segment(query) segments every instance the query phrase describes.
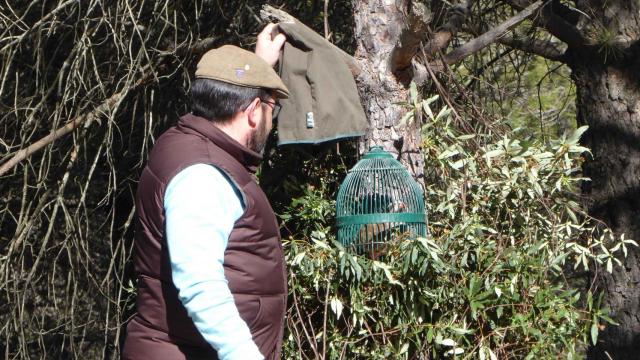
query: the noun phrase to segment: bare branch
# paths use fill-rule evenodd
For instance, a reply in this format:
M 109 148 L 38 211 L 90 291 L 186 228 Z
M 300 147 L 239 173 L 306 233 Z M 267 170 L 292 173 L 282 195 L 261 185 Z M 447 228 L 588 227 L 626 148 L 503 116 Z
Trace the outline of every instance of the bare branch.
M 260 12 L 260 16 L 264 22 L 277 22 L 296 23 L 302 26 L 307 27 L 304 24 L 286 12 L 282 10 L 273 7 L 269 5 L 264 5 Z M 361 70 L 354 58 L 352 56 L 336 46 L 332 44 L 331 45 L 337 52 L 343 60 L 347 65 L 352 73 L 354 77 L 360 74 Z
M 391 54 L 391 68 L 393 73 L 399 77 L 411 78 L 410 71 L 405 71 L 411 69 L 412 60 L 419 48 L 421 42 L 425 34 L 428 29 L 428 25 L 431 20 L 431 14 L 424 4 L 413 1 L 411 11 L 406 21 L 406 25 L 403 29 L 396 45 Z
M 329 40 L 329 33 L 328 14 L 328 10 L 329 0 L 324 0 L 323 16 L 324 18 L 324 35 L 325 39 Z
M 508 46 L 522 51 L 540 56 L 553 61 L 557 61 L 565 63 L 567 62 L 566 56 L 563 50 L 555 44 L 551 42 L 528 37 L 518 37 L 508 34 L 507 34 L 498 39 L 498 42 Z
M 63 126 L 53 131 L 48 135 L 42 138 L 25 148 L 19 150 L 7 161 L 0 165 L 0 177 L 19 163 L 30 156 L 34 153 L 39 151 L 56 140 L 65 136 L 83 124 L 87 124 L 112 110 L 129 92 L 138 88 L 143 85 L 147 84 L 157 77 L 152 67 L 146 66 L 142 71 L 143 75 L 133 85 L 122 91 L 111 96 L 95 108 L 87 113 L 80 115 L 68 122 Z M 215 42 L 213 38 L 207 38 L 197 42 L 190 47 L 186 47 L 187 53 L 180 47 L 165 51 L 161 57 L 157 60 L 157 66 L 166 60 L 168 55 L 175 53 L 182 55 L 198 54 L 203 52 L 212 47 Z
M 533 19 L 536 26 L 544 28 L 557 38 L 564 42 L 571 48 L 582 48 L 588 45 L 588 41 L 576 27 L 572 25 L 572 22 L 576 21 L 576 16 L 574 12 L 565 11 L 564 9 L 561 9 L 563 14 L 569 19 L 567 20 L 554 12 L 554 7 L 550 4 L 545 4 L 537 17 Z M 525 0 L 506 0 L 506 2 L 516 9 L 521 10 L 525 8 L 528 5 L 529 1 Z
M 34 143 L 20 150 L 10 159 L 0 166 L 0 177 L 8 171 L 22 161 L 58 139 L 70 133 L 81 125 L 89 123 L 95 119 L 99 118 L 103 114 L 110 112 L 118 102 L 122 100 L 128 92 L 142 85 L 147 83 L 154 78 L 153 72 L 148 67 L 145 75 L 132 86 L 123 91 L 113 95 L 98 106 L 89 112 L 81 115 L 68 122 L 63 126 L 55 130 L 48 135 L 40 139 Z
M 490 44 L 494 43 L 507 32 L 537 12 L 544 4 L 543 0 L 538 0 L 514 16 L 508 19 L 499 25 L 476 38 L 455 49 L 443 57 L 443 62 L 449 65 L 457 62 L 470 55 L 474 54 Z
M 564 42 L 572 48 L 582 48 L 588 45 L 588 41 L 578 29 L 553 12 L 551 6 L 545 6 L 542 10 L 540 20 L 543 26 L 553 35 Z
M 260 16 L 264 22 L 284 22 L 288 23 L 301 22 L 294 17 L 286 12 L 282 10 L 269 5 L 264 5 L 260 12 Z

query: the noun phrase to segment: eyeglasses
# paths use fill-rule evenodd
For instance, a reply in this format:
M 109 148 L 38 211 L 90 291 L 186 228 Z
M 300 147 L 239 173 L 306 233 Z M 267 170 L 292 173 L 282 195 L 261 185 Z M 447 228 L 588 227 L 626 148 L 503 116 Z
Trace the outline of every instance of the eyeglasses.
M 261 99 L 261 101 L 269 105 L 271 105 L 272 109 L 272 118 L 276 118 L 280 112 L 281 106 L 278 102 Z

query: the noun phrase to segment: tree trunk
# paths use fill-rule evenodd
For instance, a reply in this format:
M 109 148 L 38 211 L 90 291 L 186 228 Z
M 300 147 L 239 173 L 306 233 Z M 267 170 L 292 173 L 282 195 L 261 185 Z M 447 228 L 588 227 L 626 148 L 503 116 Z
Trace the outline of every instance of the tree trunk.
M 590 125 L 583 142 L 593 151 L 584 166 L 585 175 L 592 180 L 583 184 L 583 192 L 586 196 L 586 207 L 591 215 L 605 222 L 618 235 L 624 233 L 626 238 L 640 240 L 640 77 L 633 63 L 609 65 L 595 64 L 592 57 L 584 62 L 572 64 L 573 76 L 577 89 L 578 124 Z M 640 346 L 640 252 L 637 248 L 631 247 L 627 258 L 623 260 L 624 266 L 615 267 L 612 274 L 607 273 L 604 268 L 596 269 L 593 274 L 596 280 L 597 290 L 605 293 L 604 305 L 610 309 L 612 317 L 620 326 L 607 325 L 600 334 L 598 345 L 590 350 L 589 359 L 638 359 Z
M 582 0 L 577 2 L 577 6 L 591 15 L 591 38 L 595 45 L 588 51 L 575 51 L 571 57 L 572 76 L 577 88 L 577 120 L 580 125 L 588 125 L 589 129 L 582 141 L 592 150 L 592 156 L 588 156 L 584 166 L 585 175 L 592 180 L 583 184 L 586 207 L 590 215 L 605 222 L 618 235 L 625 234 L 626 238 L 640 240 L 640 78 L 639 74 L 640 2 L 624 0 Z M 589 359 L 637 359 L 640 355 L 640 250 L 630 246 L 628 256 L 621 267 L 614 267 L 612 275 L 601 268 L 595 269 L 592 274 L 598 292 L 604 292 L 604 305 L 610 309 L 612 317 L 620 326 L 606 325 L 599 335 L 598 344 L 589 350 Z
M 357 48 L 354 56 L 359 65 L 361 72 L 356 79 L 365 112 L 368 118 L 370 126 L 360 147 L 360 153 L 367 151 L 370 146 L 381 145 L 387 150 L 398 155 L 399 159 L 421 183 L 424 172 L 424 159 L 421 152 L 420 122 L 415 119 L 405 125 L 400 124 L 402 118 L 411 109 L 402 103 L 410 103 L 408 84 L 403 84 L 393 75 L 390 63 L 390 57 L 405 22 L 403 14 L 407 13 L 407 0 L 353 0 L 355 24 L 355 37 L 357 41 Z

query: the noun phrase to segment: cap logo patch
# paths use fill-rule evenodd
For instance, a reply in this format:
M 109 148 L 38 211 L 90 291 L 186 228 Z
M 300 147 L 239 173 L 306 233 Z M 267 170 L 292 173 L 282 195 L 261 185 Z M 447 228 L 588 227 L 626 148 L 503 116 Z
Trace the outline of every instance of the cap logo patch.
M 244 76 L 245 72 L 245 70 L 243 69 L 235 69 L 235 73 L 237 78 L 242 78 Z

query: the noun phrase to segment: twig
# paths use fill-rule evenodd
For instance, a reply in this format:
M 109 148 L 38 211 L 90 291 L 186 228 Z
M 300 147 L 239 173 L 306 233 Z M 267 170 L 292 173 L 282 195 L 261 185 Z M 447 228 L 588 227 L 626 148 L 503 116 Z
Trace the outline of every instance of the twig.
M 329 0 L 324 0 L 324 10 L 323 14 L 324 18 L 324 35 L 325 39 L 329 40 L 329 33 L 328 14 L 328 8 Z
M 326 358 L 326 354 L 327 332 L 327 317 L 329 300 L 329 296 L 331 285 L 329 281 L 327 281 L 326 288 L 324 303 L 323 324 L 323 343 L 322 358 L 320 359 L 324 359 Z
M 292 293 L 294 302 L 294 306 L 296 310 L 297 315 L 300 320 L 302 324 L 302 329 L 306 336 L 310 346 L 314 353 L 317 359 L 318 357 L 319 359 L 319 354 L 317 350 L 317 347 L 315 343 L 315 338 L 311 336 L 310 335 L 307 330 L 305 324 L 304 326 L 304 322 L 301 310 L 300 310 L 295 290 L 292 290 Z

